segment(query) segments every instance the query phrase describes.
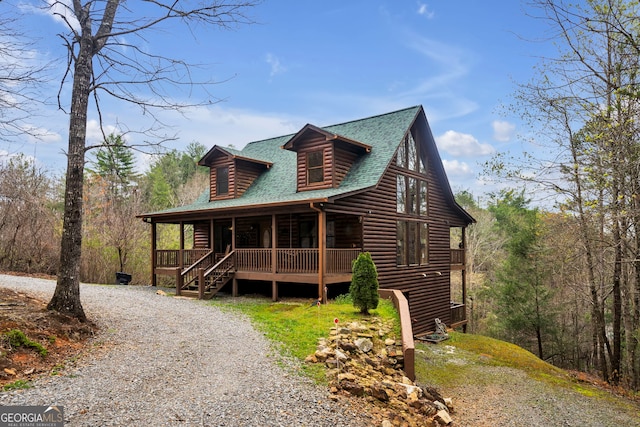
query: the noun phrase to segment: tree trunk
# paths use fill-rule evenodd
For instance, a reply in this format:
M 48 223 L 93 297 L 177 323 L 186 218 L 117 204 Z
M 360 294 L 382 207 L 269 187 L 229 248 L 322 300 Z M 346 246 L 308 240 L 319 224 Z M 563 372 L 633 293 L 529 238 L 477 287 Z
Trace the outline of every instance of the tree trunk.
M 613 278 L 613 336 L 613 349 L 611 361 L 611 376 L 610 381 L 614 384 L 618 384 L 621 376 L 621 338 L 622 316 L 622 296 L 621 292 L 622 260 L 622 244 L 619 215 L 619 204 L 617 186 L 617 180 L 614 179 L 614 194 L 615 198 L 614 205 L 614 228 L 613 233 L 615 256 Z
M 82 215 L 85 147 L 88 101 L 92 74 L 93 40 L 91 34 L 91 21 L 88 16 L 88 12 L 82 11 L 84 16 L 78 16 L 82 33 L 78 55 L 76 61 L 73 83 L 69 133 L 68 158 L 65 191 L 65 200 L 60 262 L 56 288 L 47 308 L 76 318 L 82 321 L 87 321 L 80 299 L 79 281 L 82 238 Z

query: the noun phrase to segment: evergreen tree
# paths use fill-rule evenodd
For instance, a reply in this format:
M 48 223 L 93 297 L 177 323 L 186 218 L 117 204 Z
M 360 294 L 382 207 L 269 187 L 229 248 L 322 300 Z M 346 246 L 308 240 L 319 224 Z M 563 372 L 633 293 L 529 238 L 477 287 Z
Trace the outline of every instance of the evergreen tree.
M 544 358 L 544 344 L 552 335 L 555 322 L 551 306 L 552 293 L 548 283 L 550 279 L 550 272 L 545 261 L 545 249 L 542 242 L 543 224 L 538 210 L 527 208 L 528 202 L 522 194 L 516 194 L 512 191 L 504 191 L 488 209 L 495 215 L 497 231 L 506 237 L 506 245 L 507 257 L 497 269 L 494 290 L 497 302 L 496 312 L 505 337 L 526 348 L 533 337 L 536 341 L 538 357 Z
M 93 172 L 97 174 L 107 181 L 111 193 L 118 198 L 126 197 L 133 182 L 136 178 L 135 170 L 135 160 L 133 152 L 125 143 L 121 135 L 111 134 L 106 138 L 104 147 L 100 148 L 96 153 L 95 168 Z
M 379 299 L 378 292 L 378 276 L 376 267 L 369 252 L 359 254 L 358 258 L 353 262 L 352 275 L 352 279 L 349 291 L 353 302 L 354 307 L 358 308 L 362 314 L 368 314 L 368 310 L 377 308 Z

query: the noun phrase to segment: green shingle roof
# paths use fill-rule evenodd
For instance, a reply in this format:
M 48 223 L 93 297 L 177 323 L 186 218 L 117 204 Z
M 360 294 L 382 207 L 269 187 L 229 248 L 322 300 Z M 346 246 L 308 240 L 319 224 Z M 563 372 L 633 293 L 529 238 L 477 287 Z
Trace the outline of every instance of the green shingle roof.
M 421 106 L 414 106 L 407 109 L 321 128 L 327 131 L 371 146 L 371 152 L 361 155 L 355 162 L 339 186 L 335 188 L 297 192 L 296 181 L 297 153 L 280 148 L 295 135 L 288 135 L 249 143 L 241 150 L 223 149 L 238 156 L 270 162 L 272 166 L 261 174 L 240 198 L 209 202 L 209 188 L 193 204 L 143 215 L 150 216 L 183 212 L 224 209 L 239 207 L 255 207 L 274 203 L 299 202 L 335 198 L 374 187 L 379 181 L 391 161 L 398 146 L 421 110 Z

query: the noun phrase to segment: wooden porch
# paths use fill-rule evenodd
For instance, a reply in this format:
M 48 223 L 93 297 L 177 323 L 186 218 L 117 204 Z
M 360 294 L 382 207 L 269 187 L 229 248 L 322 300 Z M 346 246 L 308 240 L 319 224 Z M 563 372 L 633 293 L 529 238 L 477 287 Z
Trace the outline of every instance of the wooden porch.
M 450 249 L 450 265 L 451 271 L 460 271 L 462 275 L 462 303 L 453 301 L 450 302 L 450 327 L 455 328 L 461 326 L 466 333 L 466 326 L 468 322 L 466 315 L 466 306 L 464 302 L 466 301 L 466 270 L 465 249 L 461 248 L 459 249 Z
M 333 248 L 325 249 L 324 253 L 314 248 L 260 248 L 238 249 L 225 254 L 215 253 L 210 249 L 156 250 L 154 273 L 175 276 L 177 295 L 189 295 L 201 298 L 210 298 L 231 280 L 255 280 L 276 282 L 303 283 L 317 284 L 320 279 L 325 284 L 349 282 L 351 279 L 352 263 L 361 251 L 361 248 L 339 249 Z M 324 271 L 319 271 L 319 265 L 324 265 Z M 320 262 L 321 256 L 324 257 L 324 262 Z M 235 284 L 233 293 L 237 294 Z

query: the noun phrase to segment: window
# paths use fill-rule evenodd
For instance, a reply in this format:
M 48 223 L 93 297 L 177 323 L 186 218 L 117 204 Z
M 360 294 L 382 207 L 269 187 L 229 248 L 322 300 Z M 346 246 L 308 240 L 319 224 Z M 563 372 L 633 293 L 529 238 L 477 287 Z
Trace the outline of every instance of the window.
M 427 182 L 420 180 L 419 183 L 420 188 L 419 189 L 419 215 L 424 216 L 428 216 L 428 205 Z
M 216 196 L 225 195 L 229 193 L 229 167 L 217 167 L 216 170 Z
M 401 168 L 406 169 L 407 168 L 406 151 L 406 140 L 404 140 L 400 145 L 398 149 L 396 161 L 397 166 Z
M 403 266 L 425 264 L 428 262 L 428 224 L 424 222 L 410 221 L 397 221 L 397 266 Z
M 427 264 L 428 260 L 428 223 L 419 223 L 420 243 L 420 264 Z
M 414 215 L 418 215 L 419 198 L 420 198 L 418 185 L 420 181 L 414 178 L 410 177 L 408 179 L 409 184 L 408 188 L 409 192 L 408 193 L 408 213 Z
M 397 213 L 406 213 L 406 203 L 407 197 L 406 180 L 404 175 L 398 174 L 397 177 Z
M 397 187 L 396 191 L 397 211 L 398 213 L 422 216 L 427 216 L 427 182 L 423 180 L 401 174 L 397 174 Z
M 397 266 L 407 265 L 406 242 L 406 221 L 398 221 L 397 224 Z
M 409 170 L 417 173 L 424 174 L 427 172 L 420 150 L 421 147 L 415 142 L 411 133 L 410 132 L 400 145 L 398 149 L 396 160 L 396 165 L 400 168 Z
M 406 139 L 407 149 L 407 156 L 408 160 L 407 165 L 407 169 L 418 172 L 419 170 L 419 163 L 420 163 L 419 159 L 416 145 L 410 133 Z
M 324 176 L 323 151 L 315 151 L 307 154 L 307 184 L 320 183 L 324 182 Z

